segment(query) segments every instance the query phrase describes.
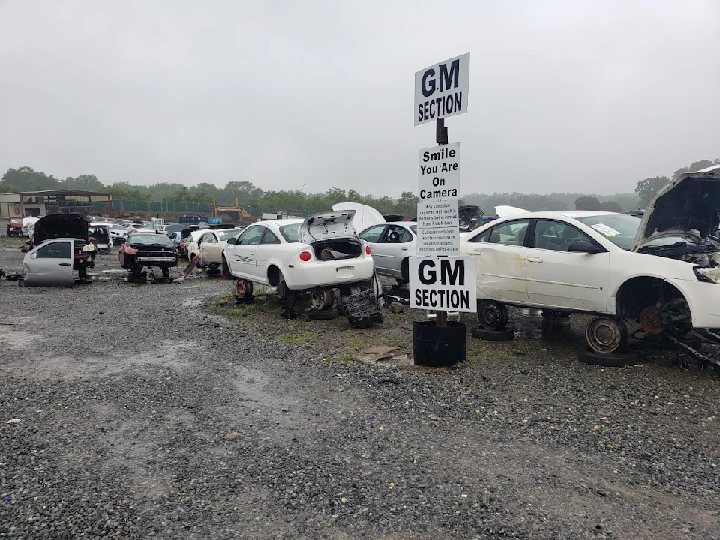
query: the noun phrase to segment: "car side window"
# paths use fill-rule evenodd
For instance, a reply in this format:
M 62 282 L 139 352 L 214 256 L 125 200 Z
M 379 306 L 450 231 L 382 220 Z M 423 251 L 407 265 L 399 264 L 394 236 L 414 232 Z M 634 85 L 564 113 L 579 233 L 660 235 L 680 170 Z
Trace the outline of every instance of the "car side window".
M 262 239 L 262 243 L 263 245 L 272 244 L 280 244 L 281 242 L 279 238 L 268 228 L 267 228 Z
M 403 228 L 403 232 L 401 236 L 400 241 L 402 243 L 408 243 L 413 241 L 413 236 L 411 232 L 407 229 Z
M 555 251 L 568 251 L 569 246 L 575 242 L 584 241 L 593 243 L 593 241 L 589 236 L 570 224 L 559 221 L 541 219 L 536 222 L 533 247 L 540 249 L 545 249 Z
M 524 219 L 522 220 L 509 221 L 497 225 L 481 233 L 470 240 L 472 242 L 483 242 L 513 246 L 522 246 L 525 238 L 530 220 Z
M 384 225 L 375 225 L 377 226 L 372 226 L 360 233 L 359 238 L 368 242 L 376 243 L 379 242 L 381 236 L 386 226 Z
M 402 239 L 403 233 L 407 232 L 405 228 L 395 225 L 389 225 L 381 242 L 388 243 L 401 243 Z
M 258 225 L 254 225 L 245 230 L 238 238 L 237 245 L 259 245 L 261 242 L 264 233 L 266 229 L 264 226 Z
M 35 254 L 36 258 L 43 258 L 68 259 L 72 257 L 71 242 L 63 241 L 65 242 L 54 242 L 46 245 L 38 249 Z

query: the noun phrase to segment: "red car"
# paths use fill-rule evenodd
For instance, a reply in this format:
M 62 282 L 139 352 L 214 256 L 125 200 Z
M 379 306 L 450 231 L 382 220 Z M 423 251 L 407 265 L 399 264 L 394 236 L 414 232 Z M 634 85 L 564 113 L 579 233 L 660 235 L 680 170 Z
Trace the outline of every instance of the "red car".
M 16 237 L 22 236 L 23 217 L 11 217 L 7 225 L 7 237 L 18 236 Z

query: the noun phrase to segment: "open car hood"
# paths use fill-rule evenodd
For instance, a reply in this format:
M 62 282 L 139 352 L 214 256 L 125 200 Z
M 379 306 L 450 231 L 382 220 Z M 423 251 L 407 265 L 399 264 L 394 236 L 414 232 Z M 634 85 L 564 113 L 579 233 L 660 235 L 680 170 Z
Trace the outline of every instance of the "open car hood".
M 699 171 L 682 174 L 662 188 L 650 203 L 644 213 L 633 244 L 632 251 L 636 251 L 648 241 L 672 231 L 689 233 L 704 238 L 717 231 L 720 220 L 718 213 L 720 206 L 720 164 Z
M 55 238 L 74 238 L 88 241 L 88 223 L 84 217 L 78 214 L 50 214 L 40 219 L 35 223 L 34 228 L 33 244 L 38 245 L 45 240 Z
M 354 210 L 355 214 L 353 221 L 353 225 L 356 231 L 362 231 L 371 226 L 386 223 L 385 219 L 380 212 L 373 207 L 355 202 L 342 202 L 332 206 L 332 210 L 337 212 Z
M 300 242 L 308 244 L 318 241 L 339 238 L 347 238 L 356 236 L 356 230 L 353 225 L 353 221 L 355 214 L 355 210 L 348 210 L 344 211 L 327 212 L 315 214 L 306 218 L 300 227 L 299 232 L 299 238 Z

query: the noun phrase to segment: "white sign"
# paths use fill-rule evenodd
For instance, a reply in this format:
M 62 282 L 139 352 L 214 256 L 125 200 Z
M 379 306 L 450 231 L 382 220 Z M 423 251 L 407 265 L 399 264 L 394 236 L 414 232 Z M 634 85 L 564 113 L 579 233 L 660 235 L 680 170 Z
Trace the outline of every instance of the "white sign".
M 429 256 L 442 255 L 451 256 L 455 256 L 459 254 L 459 245 L 460 239 L 458 227 L 449 227 L 447 228 L 432 228 L 424 229 L 418 228 L 416 247 L 416 252 L 418 255 Z
M 412 308 L 440 311 L 453 311 L 476 312 L 476 267 L 475 258 L 471 257 L 451 257 L 447 258 L 425 257 L 410 257 L 409 266 L 411 289 L 410 299 Z
M 469 88 L 469 53 L 447 60 L 417 72 L 415 76 L 415 93 L 414 122 L 416 126 L 430 121 L 467 112 Z
M 422 149 L 419 153 L 419 196 L 420 200 L 451 198 L 459 197 L 460 185 L 460 143 L 456 142 L 451 144 Z

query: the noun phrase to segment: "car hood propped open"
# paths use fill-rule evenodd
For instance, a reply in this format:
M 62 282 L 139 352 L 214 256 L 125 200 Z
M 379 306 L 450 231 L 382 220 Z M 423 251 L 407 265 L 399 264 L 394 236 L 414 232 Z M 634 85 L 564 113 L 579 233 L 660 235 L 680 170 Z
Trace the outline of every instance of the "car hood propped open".
M 55 238 L 74 238 L 88 241 L 88 222 L 83 216 L 76 214 L 50 214 L 40 219 L 35 223 L 33 241 L 34 245 L 38 245 L 45 240 Z
M 306 218 L 300 227 L 299 232 L 299 238 L 300 242 L 310 244 L 317 241 L 334 239 L 339 238 L 351 238 L 356 236 L 356 230 L 353 225 L 353 221 L 355 214 L 355 210 L 345 210 L 347 211 L 325 212 L 312 215 Z
M 720 223 L 718 212 L 720 208 L 720 164 L 699 171 L 682 174 L 662 188 L 650 203 L 644 213 L 633 244 L 632 251 L 636 251 L 651 239 L 668 233 L 679 232 L 691 234 L 705 238 L 710 234 L 714 234 Z

